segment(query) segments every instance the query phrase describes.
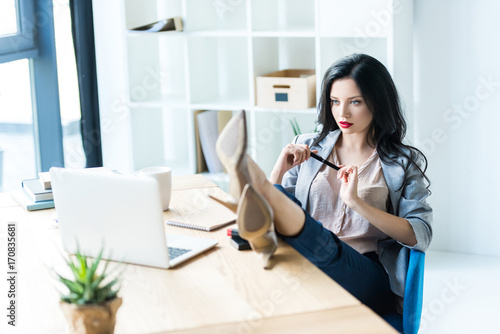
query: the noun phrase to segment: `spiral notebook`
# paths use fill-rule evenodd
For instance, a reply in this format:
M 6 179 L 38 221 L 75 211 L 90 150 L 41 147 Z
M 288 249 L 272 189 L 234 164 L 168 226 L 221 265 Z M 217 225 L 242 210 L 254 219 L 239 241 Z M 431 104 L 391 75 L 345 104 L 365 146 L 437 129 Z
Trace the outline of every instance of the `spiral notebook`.
M 237 215 L 230 210 L 220 205 L 216 204 L 205 208 L 193 211 L 181 216 L 179 216 L 172 218 L 166 220 L 167 224 L 182 227 L 206 231 L 210 231 L 235 222 Z

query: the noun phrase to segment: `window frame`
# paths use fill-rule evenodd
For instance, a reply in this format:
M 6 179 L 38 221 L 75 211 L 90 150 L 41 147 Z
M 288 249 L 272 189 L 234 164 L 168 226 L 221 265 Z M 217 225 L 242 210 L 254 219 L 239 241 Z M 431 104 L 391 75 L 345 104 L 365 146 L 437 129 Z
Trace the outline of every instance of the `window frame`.
M 0 36 L 0 63 L 8 62 L 21 59 L 28 59 L 30 68 L 30 82 L 31 90 L 36 162 L 37 173 L 47 171 L 53 166 L 64 167 L 63 141 L 60 106 L 55 41 L 53 6 L 53 0 L 16 0 L 19 32 L 15 34 Z
M 0 63 L 26 58 L 37 57 L 37 50 L 35 42 L 35 4 L 34 0 L 16 0 L 16 11 L 18 27 L 18 32 L 13 34 L 3 35 L 0 36 Z

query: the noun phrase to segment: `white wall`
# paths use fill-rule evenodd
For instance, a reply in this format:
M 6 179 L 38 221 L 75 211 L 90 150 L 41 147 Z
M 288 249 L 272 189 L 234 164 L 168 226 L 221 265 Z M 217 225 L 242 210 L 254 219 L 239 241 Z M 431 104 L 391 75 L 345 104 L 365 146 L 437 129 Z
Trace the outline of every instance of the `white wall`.
M 429 159 L 429 176 L 432 182 L 433 195 L 429 198 L 434 210 L 434 238 L 430 249 L 466 253 L 495 255 L 500 256 L 500 217 L 496 213 L 500 207 L 500 97 L 500 40 L 497 35 L 500 30 L 500 1 L 449 0 L 443 1 L 419 0 L 414 2 L 414 51 L 415 77 L 414 94 L 415 102 L 412 126 L 415 134 L 415 144 L 422 149 Z

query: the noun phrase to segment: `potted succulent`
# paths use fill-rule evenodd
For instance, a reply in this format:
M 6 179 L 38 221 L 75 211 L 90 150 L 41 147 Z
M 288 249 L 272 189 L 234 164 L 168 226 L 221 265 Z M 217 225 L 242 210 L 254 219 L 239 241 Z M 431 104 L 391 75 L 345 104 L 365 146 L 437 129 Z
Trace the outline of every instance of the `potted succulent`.
M 100 273 L 96 272 L 101 261 L 102 249 L 96 258 L 92 258 L 82 255 L 77 251 L 75 255 L 65 257 L 66 262 L 73 274 L 71 278 L 66 278 L 55 272 L 56 278 L 68 289 L 69 293 L 65 294 L 61 292 L 61 298 L 60 305 L 69 323 L 71 332 L 76 333 L 96 334 L 101 333 L 113 333 L 115 324 L 117 310 L 122 303 L 122 299 L 117 296 L 120 288 L 120 274 L 111 275 L 107 272 L 109 262 L 105 261 L 104 267 Z

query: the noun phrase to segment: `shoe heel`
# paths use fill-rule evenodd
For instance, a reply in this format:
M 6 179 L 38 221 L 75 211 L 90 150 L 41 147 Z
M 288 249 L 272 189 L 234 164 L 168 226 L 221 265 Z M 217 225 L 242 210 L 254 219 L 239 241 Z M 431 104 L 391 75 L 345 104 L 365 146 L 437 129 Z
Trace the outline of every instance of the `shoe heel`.
M 255 252 L 261 256 L 264 269 L 270 269 L 271 265 L 271 259 L 273 255 L 277 248 L 277 237 L 273 228 L 261 237 L 253 239 L 253 241 L 249 242 L 252 248 Z
M 271 256 L 273 255 L 277 247 L 277 239 L 273 223 L 273 213 L 271 208 L 267 202 L 251 185 L 247 184 L 243 190 L 238 207 L 237 213 L 238 215 L 237 222 L 240 236 L 248 241 L 253 250 L 262 257 L 264 268 L 269 268 Z

